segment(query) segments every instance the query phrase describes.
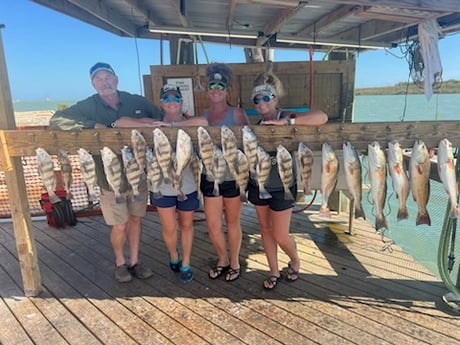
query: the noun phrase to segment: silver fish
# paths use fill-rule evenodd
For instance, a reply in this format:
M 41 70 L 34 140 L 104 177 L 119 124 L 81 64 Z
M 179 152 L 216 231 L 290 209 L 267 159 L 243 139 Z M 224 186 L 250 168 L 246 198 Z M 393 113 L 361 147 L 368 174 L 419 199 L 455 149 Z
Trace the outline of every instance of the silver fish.
M 195 182 L 198 194 L 199 192 L 200 194 L 200 187 L 201 175 L 200 162 L 199 158 L 196 153 L 193 153 L 191 159 L 190 163 L 193 174 L 195 178 Z
M 293 179 L 293 164 L 292 157 L 289 151 L 282 145 L 277 145 L 277 153 L 276 155 L 278 170 L 284 189 L 284 200 L 294 200 L 294 196 L 292 194 L 290 190 L 290 186 L 292 185 Z
M 266 190 L 265 185 L 268 180 L 270 174 L 271 166 L 271 158 L 269 154 L 260 146 L 258 146 L 257 149 L 256 178 L 259 189 L 259 199 L 269 199 L 273 196 Z
M 138 130 L 134 129 L 132 129 L 131 139 L 133 150 L 134 156 L 140 168 L 143 170 L 146 168 L 146 153 L 147 143 L 144 137 Z
M 123 203 L 127 200 L 122 195 L 120 191 L 122 178 L 122 164 L 117 156 L 110 148 L 105 146 L 101 150 L 101 156 L 103 164 L 104 170 L 108 184 L 112 189 L 115 194 L 116 198 L 116 203 Z
M 175 185 L 179 187 L 176 190 L 178 196 L 178 200 L 185 200 L 186 197 L 182 191 L 182 175 L 184 170 L 191 160 L 193 152 L 193 148 L 192 141 L 188 133 L 181 129 L 178 129 L 177 133 L 176 152 L 176 167 L 174 171 L 174 180 L 176 181 Z
M 71 162 L 66 151 L 62 149 L 58 149 L 58 157 L 60 165 L 61 174 L 65 190 L 66 190 L 66 198 L 71 200 L 72 196 L 70 189 L 71 186 L 73 181 L 72 172 L 72 167 Z
M 374 206 L 376 215 L 375 228 L 377 230 L 384 228 L 388 229 L 388 224 L 383 212 L 386 200 L 387 185 L 386 182 L 386 160 L 385 155 L 378 142 L 375 140 L 372 144 L 368 145 L 368 157 L 369 175 L 371 195 L 372 202 Z
M 454 156 L 451 142 L 447 139 L 442 139 L 438 146 L 438 151 L 437 156 L 438 162 L 437 166 L 438 170 L 438 174 L 446 192 L 448 194 L 451 206 L 450 213 L 450 217 L 455 218 L 460 218 L 460 211 L 457 200 L 458 198 L 458 186 L 456 177 Z
M 235 135 L 231 129 L 224 125 L 221 128 L 221 140 L 223 155 L 228 167 L 231 174 L 236 181 L 237 175 L 236 169 L 237 161 L 237 152 L 238 148 L 237 141 Z
M 166 184 L 171 184 L 172 180 L 171 167 L 171 155 L 172 149 L 169 140 L 162 130 L 156 127 L 153 132 L 154 150 L 160 166 L 162 172 L 163 178 L 163 182 Z
M 241 201 L 246 202 L 247 202 L 246 192 L 249 180 L 249 161 L 245 154 L 240 150 L 238 150 L 237 153 L 237 158 L 238 162 L 237 167 L 237 175 L 236 184 L 238 185 L 240 192 L 240 197 Z
M 298 159 L 300 177 L 303 188 L 305 194 L 311 194 L 311 188 L 310 183 L 311 185 L 312 172 L 313 162 L 314 164 L 313 152 L 303 142 L 299 142 L 298 147 L 297 155 Z
M 50 202 L 54 204 L 62 201 L 59 196 L 57 196 L 55 192 L 56 186 L 56 179 L 54 169 L 54 163 L 51 156 L 42 148 L 36 148 L 36 155 L 38 166 L 38 171 L 42 179 L 45 188 L 49 196 Z
M 212 139 L 210 135 L 206 129 L 202 127 L 198 127 L 197 131 L 197 135 L 199 151 L 199 155 L 202 161 L 205 168 L 206 179 L 210 182 L 214 182 L 213 170 L 214 154 L 215 154 L 214 150 L 215 146 Z
M 331 218 L 331 213 L 328 205 L 330 197 L 334 190 L 337 183 L 339 167 L 339 162 L 337 158 L 336 154 L 332 147 L 327 143 L 323 143 L 322 148 L 322 154 L 321 177 L 321 185 L 322 203 L 320 207 L 319 214 L 326 217 Z
M 223 182 L 224 180 L 226 168 L 226 164 L 223 153 L 221 149 L 221 148 L 216 145 L 214 149 L 215 154 L 214 157 L 213 168 L 214 184 L 213 195 L 218 196 L 219 194 L 219 184 Z
M 139 190 L 141 183 L 145 181 L 146 176 L 144 170 L 139 165 L 135 157 L 132 149 L 127 146 L 124 146 L 121 151 L 124 170 L 127 180 L 132 189 L 133 193 L 133 197 L 132 198 L 133 202 L 139 202 L 144 200 Z
M 355 218 L 361 218 L 365 219 L 364 211 L 362 205 L 362 171 L 361 162 L 358 154 L 356 150 L 352 144 L 346 141 L 343 145 L 343 150 L 344 170 L 347 186 L 350 193 L 354 201 Z
M 159 187 L 162 181 L 162 175 L 160 166 L 152 148 L 147 147 L 146 152 L 146 161 L 147 179 L 149 186 L 149 190 L 153 193 L 153 197 L 157 199 L 161 197 L 162 195 Z
M 397 140 L 393 140 L 388 143 L 388 163 L 389 173 L 391 177 L 394 191 L 399 202 L 398 210 L 397 215 L 397 220 L 408 219 L 408 212 L 406 203 L 409 195 L 410 189 L 408 177 L 404 168 L 403 156 L 403 152 L 398 141 Z
M 93 157 L 89 152 L 82 148 L 79 148 L 77 153 L 79 157 L 80 171 L 88 190 L 88 195 L 89 201 L 96 201 L 98 197 L 96 191 L 97 183 L 96 166 Z
M 426 207 L 429 199 L 430 187 L 430 173 L 431 163 L 428 151 L 425 144 L 422 140 L 416 140 L 413 147 L 409 163 L 409 177 L 412 195 L 417 204 L 418 210 L 416 218 L 416 225 L 426 224 L 427 225 L 431 225 L 431 220 L 428 211 Z
M 256 177 L 257 148 L 258 144 L 257 139 L 253 131 L 249 126 L 245 125 L 242 129 L 242 135 L 243 151 L 246 156 L 248 161 L 250 174 L 251 178 L 255 179 Z

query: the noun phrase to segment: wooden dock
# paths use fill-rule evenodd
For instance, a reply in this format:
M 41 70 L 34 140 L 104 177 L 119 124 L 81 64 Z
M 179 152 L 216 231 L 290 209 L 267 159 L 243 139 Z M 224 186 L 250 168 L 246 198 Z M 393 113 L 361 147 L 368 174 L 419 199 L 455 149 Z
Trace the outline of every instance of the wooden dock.
M 0 345 L 22 344 L 220 344 L 373 344 L 460 344 L 460 317 L 443 304 L 442 295 L 447 292 L 442 282 L 395 245 L 385 251 L 381 236 L 365 221 L 355 220 L 352 236 L 344 233 L 348 228 L 348 214 L 343 213 L 328 220 L 319 217 L 316 205 L 293 216 L 291 232 L 295 236 L 302 261 L 301 278 L 295 283 L 281 282 L 274 291 L 264 291 L 261 284 L 267 273 L 267 266 L 261 243 L 255 211 L 251 205 L 243 208 L 242 222 L 244 234 L 241 255 L 243 273 L 240 279 L 231 283 L 210 280 L 206 272 L 215 259 L 204 220 L 195 222 L 195 238 L 192 262 L 195 278 L 190 285 L 181 284 L 177 275 L 169 270 L 157 212 L 149 212 L 144 221 L 140 258 L 154 270 L 154 277 L 145 281 L 136 280 L 127 284 L 119 284 L 113 280 L 113 256 L 109 240 L 109 228 L 100 216 L 79 218 L 78 226 L 61 229 L 50 228 L 45 221 L 33 221 L 43 290 L 39 297 L 24 297 L 12 223 L 0 223 Z M 279 259 L 285 267 L 288 258 L 281 253 Z

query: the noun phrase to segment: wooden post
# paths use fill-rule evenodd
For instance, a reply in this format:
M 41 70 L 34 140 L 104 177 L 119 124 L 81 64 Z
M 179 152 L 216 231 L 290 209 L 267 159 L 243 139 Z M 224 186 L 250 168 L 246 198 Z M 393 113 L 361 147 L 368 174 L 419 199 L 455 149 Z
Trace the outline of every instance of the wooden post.
M 5 172 L 5 179 L 8 191 L 10 207 L 13 222 L 14 232 L 20 267 L 22 276 L 24 292 L 26 296 L 37 296 L 41 290 L 41 278 L 39 268 L 34 236 L 32 229 L 31 219 L 22 164 L 21 157 L 10 157 L 8 151 L 3 133 L 1 130 L 0 135 L 0 156 L 3 163 L 0 169 Z M 0 129 L 16 129 L 14 114 L 3 46 L 1 30 L 4 26 L 0 24 Z

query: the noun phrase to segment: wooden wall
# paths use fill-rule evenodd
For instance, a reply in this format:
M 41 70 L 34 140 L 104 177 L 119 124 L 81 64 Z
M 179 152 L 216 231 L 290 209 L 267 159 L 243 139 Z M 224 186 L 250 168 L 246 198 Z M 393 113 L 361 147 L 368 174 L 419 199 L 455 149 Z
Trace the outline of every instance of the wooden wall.
M 319 109 L 325 111 L 330 116 L 330 122 L 351 122 L 354 89 L 355 61 L 350 60 L 346 61 L 313 61 L 313 90 L 312 104 L 310 101 L 310 74 L 309 62 L 275 62 L 273 71 L 282 81 L 286 94 L 280 101 L 281 107 L 286 108 L 308 107 L 311 103 L 313 109 Z M 182 65 L 150 66 L 150 75 L 144 76 L 144 82 L 145 96 L 159 105 L 159 90 L 168 78 L 191 78 L 193 83 L 194 93 L 193 91 L 195 114 L 200 114 L 209 106 L 206 91 L 197 91 L 198 82 L 205 87 L 207 86 L 206 73 L 206 64 L 199 65 Z M 253 108 L 251 93 L 255 77 L 265 69 L 265 63 L 234 63 L 228 64 L 233 70 L 233 85 L 230 91 L 230 103 L 242 107 L 250 112 Z

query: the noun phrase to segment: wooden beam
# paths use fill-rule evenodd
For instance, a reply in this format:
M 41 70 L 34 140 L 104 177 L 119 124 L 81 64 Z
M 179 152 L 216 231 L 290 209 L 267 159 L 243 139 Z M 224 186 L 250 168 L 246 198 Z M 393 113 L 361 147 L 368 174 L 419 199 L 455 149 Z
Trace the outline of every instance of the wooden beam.
M 2 149 L 0 157 L 3 161 L 1 165 L 4 169 L 5 175 L 5 180 L 8 191 L 10 207 L 13 223 L 19 262 L 23 283 L 23 288 L 26 296 L 37 296 L 41 290 L 41 278 L 39 268 L 34 236 L 32 226 L 29 206 L 27 198 L 22 198 L 27 194 L 23 169 L 22 166 L 22 161 L 20 157 L 10 157 L 7 150 Z M 1 31 L 2 26 L 0 24 L 0 128 L 5 129 L 11 129 L 16 128 L 14 116 L 11 94 L 9 85 Z M 4 149 L 6 139 L 0 134 L 0 143 Z
M 385 147 L 390 140 L 397 139 L 403 148 L 411 148 L 416 139 L 422 139 L 428 147 L 437 147 L 441 139 L 448 138 L 452 143 L 454 147 L 460 147 L 460 121 L 424 121 L 420 122 L 338 123 L 330 123 L 319 127 L 301 126 L 251 126 L 257 137 L 259 145 L 268 151 L 274 151 L 280 143 L 290 150 L 295 150 L 301 141 L 307 144 L 312 150 L 317 151 L 321 150 L 322 144 L 328 142 L 334 149 L 341 150 L 344 142 L 349 140 L 358 150 L 367 151 L 367 145 L 376 140 Z M 0 136 L 3 135 L 11 157 L 29 156 L 34 155 L 36 147 L 42 147 L 52 154 L 57 154 L 57 147 L 67 150 L 72 154 L 76 154 L 77 150 L 82 147 L 98 155 L 104 145 L 118 152 L 126 145 L 131 143 L 131 128 L 105 129 L 89 129 L 76 132 L 49 130 L 12 130 L 0 131 Z M 153 145 L 153 128 L 135 128 L 142 133 L 149 145 Z M 221 144 L 220 127 L 208 127 L 207 129 L 216 144 Z M 162 128 L 174 147 L 178 128 Z M 196 148 L 197 146 L 197 127 L 184 127 L 183 129 L 190 135 Z M 241 147 L 242 147 L 242 131 L 240 126 L 231 127 Z

